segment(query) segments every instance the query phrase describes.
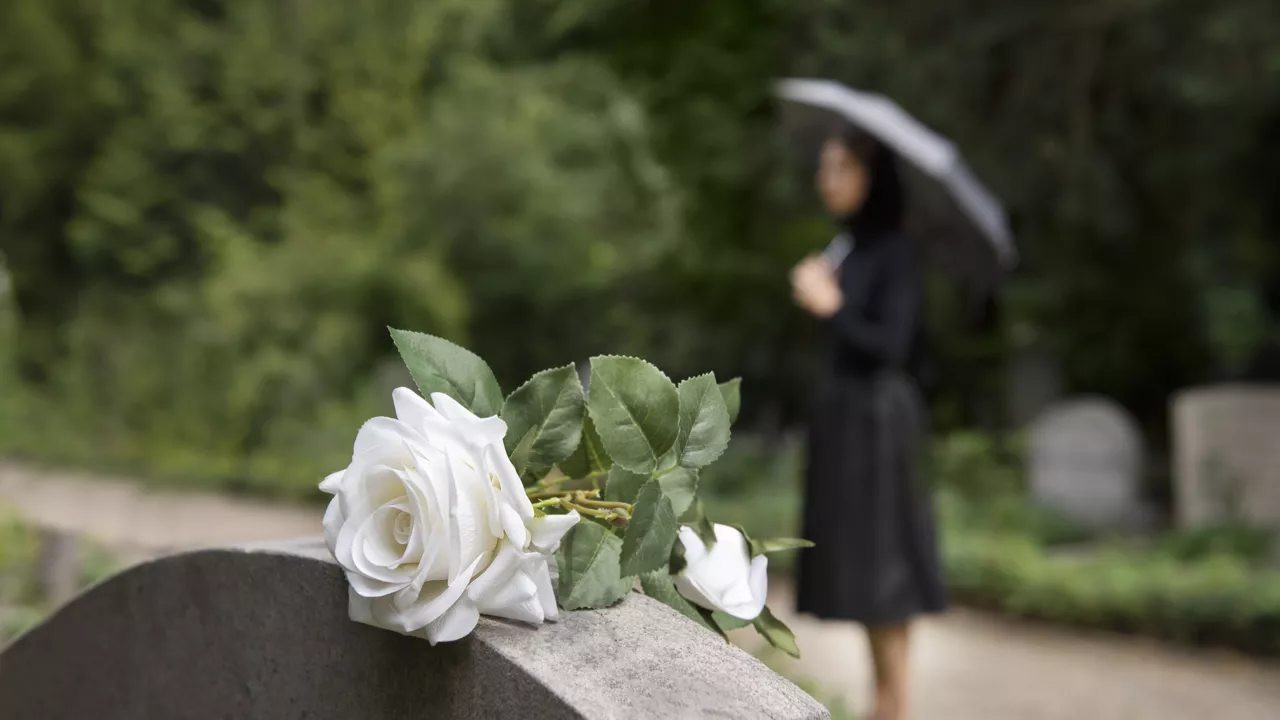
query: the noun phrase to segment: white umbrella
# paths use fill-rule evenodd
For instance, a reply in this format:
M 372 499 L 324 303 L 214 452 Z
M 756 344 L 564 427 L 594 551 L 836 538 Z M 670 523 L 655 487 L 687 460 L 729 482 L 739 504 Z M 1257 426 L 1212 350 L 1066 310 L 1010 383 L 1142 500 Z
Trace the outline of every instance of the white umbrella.
M 928 256 L 946 270 L 989 287 L 1017 263 L 1017 252 L 1001 204 L 976 180 L 951 142 L 929 129 L 884 96 L 855 90 L 833 81 L 809 79 L 786 79 L 777 83 L 776 94 L 781 100 L 783 121 L 787 128 L 805 139 L 821 141 L 838 130 L 842 124 L 851 124 L 878 138 L 898 156 L 906 194 L 905 233 L 924 246 Z

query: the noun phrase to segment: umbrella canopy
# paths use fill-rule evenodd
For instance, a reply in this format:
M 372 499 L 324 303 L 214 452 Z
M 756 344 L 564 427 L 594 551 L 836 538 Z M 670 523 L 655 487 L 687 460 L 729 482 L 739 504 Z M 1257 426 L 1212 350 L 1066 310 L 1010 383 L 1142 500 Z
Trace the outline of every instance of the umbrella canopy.
M 789 79 L 778 82 L 775 92 L 780 99 L 783 124 L 803 151 L 816 158 L 820 143 L 849 123 L 876 137 L 896 154 L 906 190 L 905 233 L 923 246 L 927 257 L 947 272 L 987 289 L 992 287 L 1017 263 L 1017 253 L 1001 204 L 974 177 L 951 142 L 921 124 L 892 101 L 880 95 L 858 91 L 832 81 L 808 79 Z

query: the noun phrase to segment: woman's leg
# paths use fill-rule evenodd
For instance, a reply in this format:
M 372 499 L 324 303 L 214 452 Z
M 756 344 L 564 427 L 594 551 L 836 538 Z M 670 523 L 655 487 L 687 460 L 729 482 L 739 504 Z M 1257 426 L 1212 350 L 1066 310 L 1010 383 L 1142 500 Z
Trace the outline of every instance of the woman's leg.
M 907 720 L 909 622 L 900 624 L 870 627 L 868 634 L 875 675 L 875 710 L 872 720 Z

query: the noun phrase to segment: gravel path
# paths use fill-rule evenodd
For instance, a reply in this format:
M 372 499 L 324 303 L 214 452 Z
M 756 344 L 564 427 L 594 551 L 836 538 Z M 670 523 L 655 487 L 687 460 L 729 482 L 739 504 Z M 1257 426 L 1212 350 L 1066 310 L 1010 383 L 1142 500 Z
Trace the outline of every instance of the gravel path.
M 1179 649 L 1152 642 L 1014 622 L 981 613 L 959 610 L 921 623 L 915 642 L 914 718 L 922 720 L 1271 720 L 1280 718 L 1280 664 L 1262 663 L 1226 654 Z M 150 491 L 130 482 L 0 463 L 0 502 L 34 522 L 80 533 L 138 558 L 181 549 L 289 538 L 318 533 L 322 508 L 302 507 L 209 494 Z M 852 625 L 817 622 L 791 613 L 789 587 L 775 581 L 770 605 L 797 633 L 805 657 L 788 665 L 796 675 L 810 678 L 847 700 L 849 707 L 863 711 L 870 675 L 861 632 Z M 758 642 L 749 631 L 739 634 L 745 646 Z

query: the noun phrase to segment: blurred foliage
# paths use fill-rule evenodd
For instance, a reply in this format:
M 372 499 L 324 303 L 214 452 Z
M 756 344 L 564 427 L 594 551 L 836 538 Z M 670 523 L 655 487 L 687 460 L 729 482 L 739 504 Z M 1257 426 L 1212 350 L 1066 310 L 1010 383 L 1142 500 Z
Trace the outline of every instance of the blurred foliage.
M 950 531 L 944 542 L 948 582 L 958 601 L 1028 617 L 1111 631 L 1136 633 L 1181 642 L 1230 647 L 1263 655 L 1280 655 L 1280 570 L 1260 570 L 1244 559 L 1219 553 L 1188 561 L 1153 553 L 1112 549 L 1081 557 L 1056 557 L 1027 535 L 983 531 Z
M 511 388 L 532 370 L 604 350 L 637 351 L 646 341 L 640 310 L 644 276 L 676 239 L 680 196 L 650 152 L 644 111 L 604 65 L 579 56 L 508 68 L 484 60 L 487 37 L 502 30 L 497 2 L 370 3 L 358 7 L 128 1 L 107 6 L 21 1 L 0 9 L 0 44 L 9 55 L 0 80 L 0 149 L 20 157 L 0 168 L 0 246 L 9 258 L 21 322 L 16 346 L 27 392 L 8 394 L 0 441 L 9 452 L 110 466 L 141 467 L 161 476 L 222 481 L 263 491 L 306 494 L 325 469 L 345 464 L 355 426 L 386 407 L 386 389 L 405 378 L 387 362 L 386 325 L 407 326 L 457 339 L 491 358 Z M 30 73 L 57 72 L 72 86 L 56 92 Z M 56 140 L 79 134 L 86 139 L 76 154 Z M 77 95 L 75 112 L 64 111 L 62 92 Z
M 961 145 L 976 171 L 1008 204 L 1026 261 L 997 308 L 938 284 L 930 321 L 942 368 L 933 407 L 940 428 L 1001 426 L 1004 360 L 1026 341 L 1047 346 L 1062 362 L 1069 392 L 1105 392 L 1138 414 L 1157 448 L 1165 442 L 1166 397 L 1176 388 L 1257 367 L 1256 347 L 1280 336 L 1280 217 L 1269 194 L 1280 149 L 1280 20 L 1271 0 L 1127 0 L 1105 3 L 907 2 L 602 0 L 375 0 L 357 5 L 232 0 L 10 0 L 0 5 L 0 245 L 13 285 L 0 309 L 0 451 L 303 496 L 326 471 L 345 463 L 356 423 L 387 408 L 386 389 L 405 379 L 390 358 L 387 324 L 441 334 L 483 354 L 509 390 L 535 370 L 608 351 L 644 355 L 680 378 L 709 370 L 745 379 L 744 425 L 763 434 L 769 453 L 803 416 L 815 359 L 814 328 L 790 306 L 785 270 L 830 237 L 805 178 L 787 169 L 768 96 L 772 77 L 816 74 L 887 93 Z M 994 472 L 947 469 L 984 487 L 1012 481 Z
M 1201 560 L 1217 556 L 1228 556 L 1261 566 L 1277 564 L 1280 537 L 1275 529 L 1235 522 L 1167 533 L 1159 538 L 1154 549 L 1159 554 L 1177 560 Z
M 27 602 L 33 589 L 34 579 L 32 572 L 38 553 L 37 537 L 30 527 L 5 512 L 0 512 L 0 606 L 9 606 Z
M 1020 442 L 1005 436 L 971 431 L 957 431 L 938 438 L 931 449 L 930 480 L 942 483 L 964 497 L 974 499 L 1001 495 L 1022 494 L 1026 489 L 1024 465 Z
M 0 647 L 42 620 L 49 611 L 47 600 L 39 596 L 36 569 L 40 551 L 39 536 L 34 528 L 0 507 Z M 81 542 L 79 587 L 87 587 L 115 573 L 120 566 L 115 557 L 98 546 Z
M 1014 534 L 1031 539 L 1044 547 L 1063 546 L 1085 542 L 1095 538 L 1091 532 L 1052 511 L 1029 502 L 1024 495 L 1000 494 L 984 497 L 965 496 L 948 487 L 936 493 L 936 509 L 940 526 L 945 528 L 980 529 L 984 531 Z

